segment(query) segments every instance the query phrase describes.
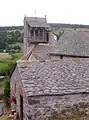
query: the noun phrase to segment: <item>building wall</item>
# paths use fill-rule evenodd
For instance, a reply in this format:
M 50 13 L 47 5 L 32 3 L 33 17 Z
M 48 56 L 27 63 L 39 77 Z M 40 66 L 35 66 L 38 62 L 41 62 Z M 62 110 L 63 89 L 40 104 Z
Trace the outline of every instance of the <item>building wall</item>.
M 48 120 L 48 116 L 49 117 L 53 115 L 66 115 L 70 116 L 72 114 L 72 110 L 75 109 L 79 108 L 81 111 L 81 108 L 84 112 L 86 107 L 86 113 L 88 113 L 89 115 L 89 94 L 84 93 L 80 94 L 82 93 L 75 94 L 65 95 L 57 96 L 59 95 L 45 96 L 39 96 L 27 97 L 25 93 L 22 85 L 21 80 L 17 66 L 12 76 L 11 81 L 11 95 L 13 95 L 12 90 L 13 89 L 15 89 L 14 87 L 16 83 L 16 85 L 16 91 L 14 91 L 15 94 L 14 95 L 16 98 L 17 103 L 16 105 L 16 109 L 20 116 L 20 93 L 23 97 L 23 112 L 24 116 L 23 114 L 24 119 L 22 120 Z M 22 93 L 21 92 L 20 89 L 20 88 L 22 89 Z
M 26 20 L 26 18 L 24 18 L 24 55 L 28 54 L 27 53 L 28 41 L 29 34 L 28 31 L 28 26 Z
M 88 116 L 89 114 L 89 94 L 74 94 L 76 95 L 71 95 L 57 96 L 53 95 L 55 96 L 39 96 L 41 97 L 37 96 L 39 97 L 33 96 L 35 97 L 29 97 L 28 104 L 26 103 L 24 103 L 26 114 L 24 114 L 28 117 L 25 119 L 24 117 L 24 120 L 48 120 L 49 117 L 53 115 L 66 115 L 71 116 L 69 115 L 73 114 L 73 109 L 76 110 L 77 110 L 77 108 L 81 111 L 82 109 L 83 113 L 86 109 L 86 116 L 88 112 Z
M 25 120 L 26 119 L 26 115 L 25 114 L 26 114 L 25 107 L 26 107 L 25 103 L 27 103 L 27 100 L 25 95 L 26 95 L 23 89 L 23 86 L 21 81 L 21 79 L 18 68 L 17 66 L 13 74 L 12 74 L 10 85 L 11 86 L 11 96 L 14 96 L 16 98 L 16 110 L 19 113 L 19 116 L 20 116 L 20 95 L 22 95 L 23 96 L 23 102 L 24 104 L 23 104 L 23 115 Z M 17 87 L 15 88 L 15 87 Z M 16 89 L 16 90 L 15 90 Z

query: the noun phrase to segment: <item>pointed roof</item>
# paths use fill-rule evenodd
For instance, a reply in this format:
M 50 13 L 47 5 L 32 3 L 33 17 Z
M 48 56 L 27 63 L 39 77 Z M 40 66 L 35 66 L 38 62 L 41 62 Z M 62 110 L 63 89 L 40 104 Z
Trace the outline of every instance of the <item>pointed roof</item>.
M 48 23 L 47 22 L 46 18 L 33 17 L 27 17 L 25 18 L 27 22 L 29 25 L 29 26 L 34 27 L 44 27 L 49 28 L 50 27 Z
M 54 61 L 42 62 L 32 62 L 26 61 L 22 62 L 18 62 L 17 66 L 19 71 L 19 75 L 20 75 L 23 86 L 27 96 L 44 95 L 54 95 L 52 94 L 59 95 L 57 94 L 62 95 L 68 94 L 66 95 L 73 94 L 80 94 L 86 92 L 84 93 L 89 93 L 89 59 L 85 58 L 87 59 L 83 59 L 67 60 Z M 16 73 L 17 75 L 17 70 Z

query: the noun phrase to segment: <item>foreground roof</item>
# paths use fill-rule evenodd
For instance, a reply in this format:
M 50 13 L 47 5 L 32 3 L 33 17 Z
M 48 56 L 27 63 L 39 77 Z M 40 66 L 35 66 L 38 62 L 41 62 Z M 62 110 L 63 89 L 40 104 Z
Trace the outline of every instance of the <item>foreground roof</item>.
M 57 53 L 68 55 L 72 55 L 85 56 L 89 56 L 89 31 L 84 31 L 86 32 L 82 31 L 73 31 L 69 32 L 65 32 L 58 41 L 56 45 L 55 44 L 55 48 L 54 52 Z
M 48 27 L 46 28 L 50 27 L 48 23 L 47 25 L 47 21 L 46 18 L 33 17 L 26 17 L 26 20 L 29 25 L 29 26 L 34 27 Z
M 85 92 L 89 92 L 89 59 L 75 59 L 73 60 L 63 60 L 57 61 L 39 62 L 19 62 L 17 66 L 18 67 L 21 78 L 23 85 L 25 91 L 27 96 L 44 95 L 61 94 L 59 95 L 66 94 L 78 93 Z

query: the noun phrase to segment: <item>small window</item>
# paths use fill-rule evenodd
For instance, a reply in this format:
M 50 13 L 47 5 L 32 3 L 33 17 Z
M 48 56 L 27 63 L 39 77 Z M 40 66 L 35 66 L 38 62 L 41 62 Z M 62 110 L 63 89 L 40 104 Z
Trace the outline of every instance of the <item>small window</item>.
M 16 92 L 16 84 L 15 82 L 14 86 L 15 94 Z

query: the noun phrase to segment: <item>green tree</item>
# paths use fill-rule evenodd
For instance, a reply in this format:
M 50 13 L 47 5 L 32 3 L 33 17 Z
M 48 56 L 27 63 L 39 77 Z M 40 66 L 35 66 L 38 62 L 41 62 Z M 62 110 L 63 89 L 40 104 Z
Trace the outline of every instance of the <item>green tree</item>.
M 14 45 L 13 48 L 15 50 L 21 50 L 21 47 L 18 45 Z
M 21 35 L 20 31 L 16 30 L 15 33 L 15 35 L 17 38 L 21 36 Z
M 0 49 L 5 49 L 6 43 L 6 31 L 0 31 Z
M 7 32 L 7 42 L 8 44 L 12 44 L 18 42 L 22 42 L 22 39 L 23 35 L 19 32 L 21 31 L 17 30 L 14 32 L 15 31 L 9 32 Z

